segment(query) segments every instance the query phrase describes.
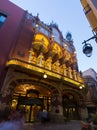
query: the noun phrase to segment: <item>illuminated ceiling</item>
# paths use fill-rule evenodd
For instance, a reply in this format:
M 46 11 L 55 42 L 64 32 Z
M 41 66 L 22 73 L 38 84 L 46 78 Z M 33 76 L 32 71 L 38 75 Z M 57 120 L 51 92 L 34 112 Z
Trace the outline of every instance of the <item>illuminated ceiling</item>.
M 50 95 L 50 90 L 49 90 L 46 88 L 41 87 L 41 86 L 29 84 L 21 84 L 15 88 L 15 93 L 19 93 L 26 94 L 27 90 L 34 89 L 32 90 L 37 90 L 40 94 L 45 95 Z

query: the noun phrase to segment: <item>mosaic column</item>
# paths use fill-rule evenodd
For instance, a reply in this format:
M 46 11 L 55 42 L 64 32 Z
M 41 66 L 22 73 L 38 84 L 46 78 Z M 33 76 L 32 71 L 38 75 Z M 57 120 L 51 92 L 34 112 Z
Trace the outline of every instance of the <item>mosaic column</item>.
M 62 98 L 61 94 L 57 94 L 53 96 L 52 99 L 52 121 L 55 122 L 64 122 L 63 111 L 62 102 Z

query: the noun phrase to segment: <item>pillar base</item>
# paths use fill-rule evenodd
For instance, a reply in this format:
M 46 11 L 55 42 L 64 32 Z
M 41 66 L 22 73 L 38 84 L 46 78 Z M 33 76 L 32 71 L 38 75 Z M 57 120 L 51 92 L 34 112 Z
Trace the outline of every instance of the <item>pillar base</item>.
M 59 114 L 52 114 L 51 117 L 51 122 L 56 123 L 65 123 L 64 116 Z

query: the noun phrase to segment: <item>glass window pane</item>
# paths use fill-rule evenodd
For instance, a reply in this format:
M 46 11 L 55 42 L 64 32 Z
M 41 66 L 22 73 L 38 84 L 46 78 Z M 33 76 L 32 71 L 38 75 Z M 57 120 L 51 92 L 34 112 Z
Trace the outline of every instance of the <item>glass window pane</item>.
M 6 19 L 6 17 L 4 16 L 0 16 L 0 22 L 4 22 Z
M 7 17 L 7 16 L 2 13 L 0 13 L 0 26 L 1 28 L 4 23 Z

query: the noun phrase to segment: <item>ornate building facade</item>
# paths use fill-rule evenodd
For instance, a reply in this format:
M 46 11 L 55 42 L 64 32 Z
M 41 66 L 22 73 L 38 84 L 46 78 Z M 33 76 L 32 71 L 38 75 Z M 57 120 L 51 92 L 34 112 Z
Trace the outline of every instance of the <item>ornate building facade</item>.
M 0 101 L 2 108 L 7 105 L 11 107 L 12 109 L 16 109 L 20 107 L 24 107 L 26 111 L 26 122 L 32 122 L 36 120 L 36 112 L 44 108 L 51 113 L 53 121 L 61 121 L 65 118 L 74 119 L 83 119 L 85 111 L 84 107 L 84 100 L 85 98 L 82 91 L 84 87 L 84 83 L 78 68 L 76 53 L 71 34 L 68 32 L 66 40 L 63 36 L 62 33 L 56 24 L 52 23 L 47 25 L 40 20 L 38 16 L 34 16 L 31 14 L 8 1 L 1 0 L 0 3 L 0 67 L 0 79 L 1 77 L 0 84 Z

